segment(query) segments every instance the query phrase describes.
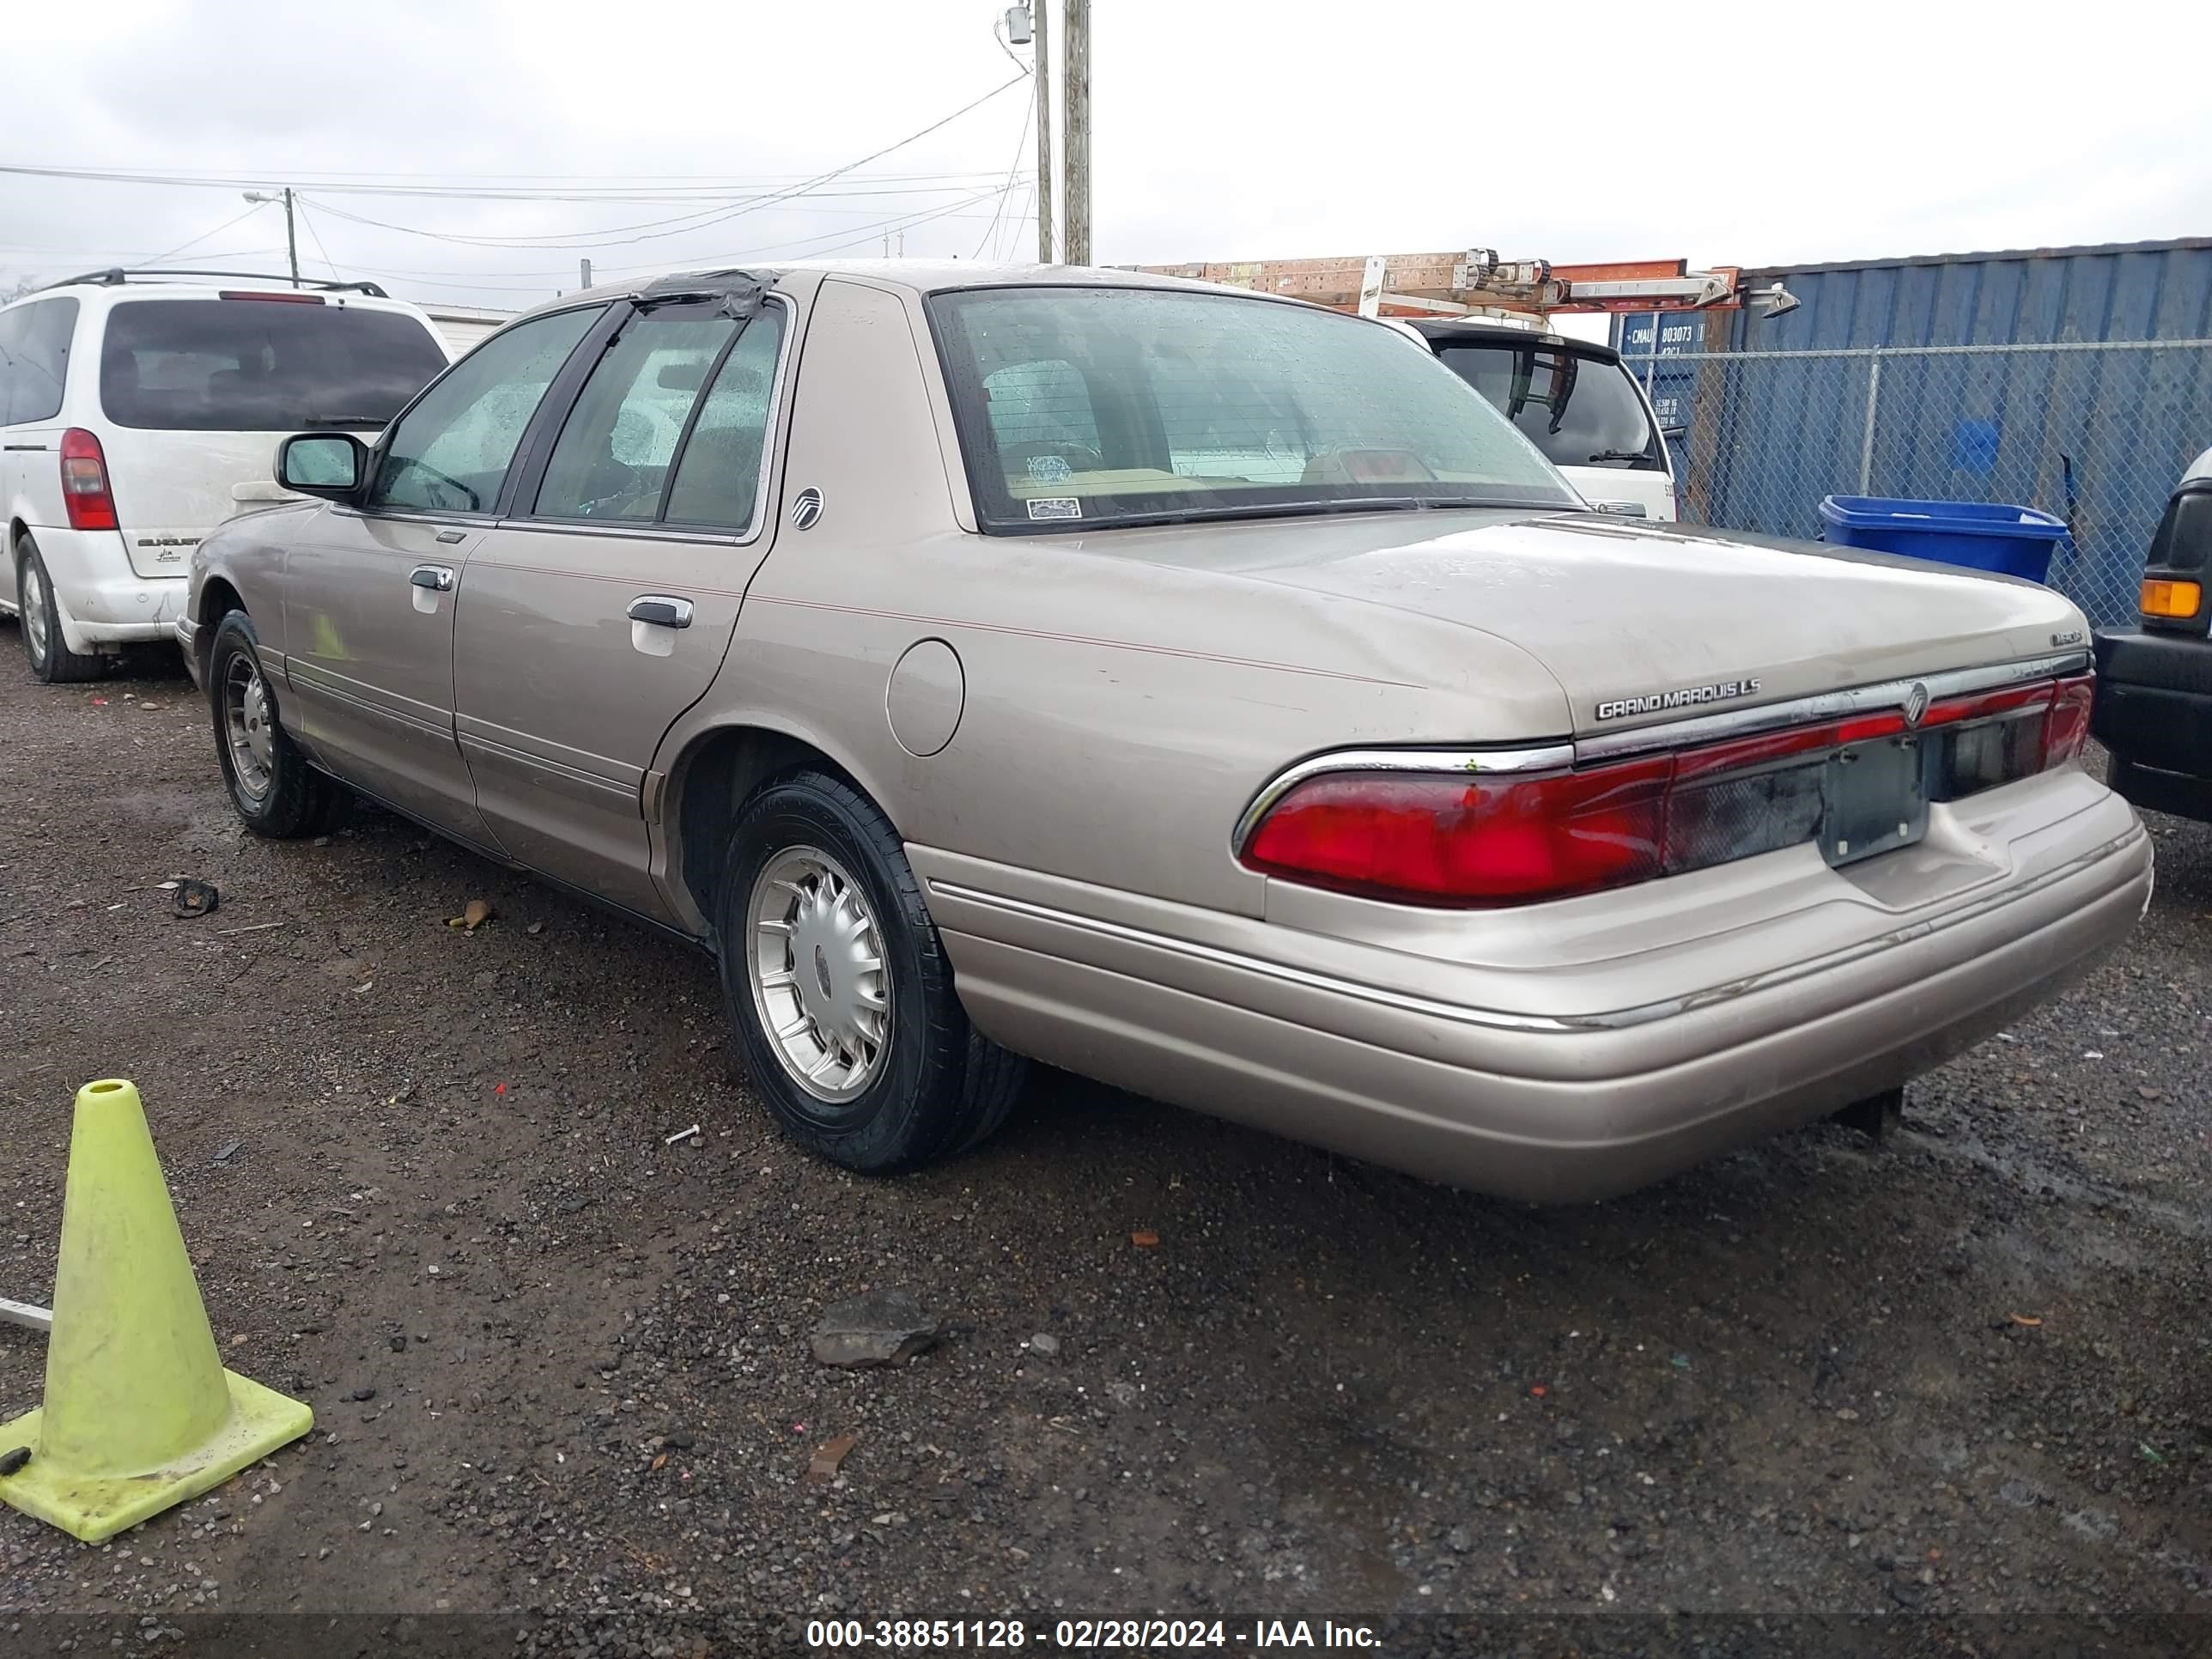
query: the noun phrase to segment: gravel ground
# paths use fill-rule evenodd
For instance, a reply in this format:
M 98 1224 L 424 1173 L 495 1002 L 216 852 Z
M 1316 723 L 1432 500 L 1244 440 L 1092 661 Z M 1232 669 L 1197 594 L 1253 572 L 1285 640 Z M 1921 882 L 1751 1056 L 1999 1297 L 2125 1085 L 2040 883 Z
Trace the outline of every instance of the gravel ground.
M 1715 1650 L 1781 1650 L 1697 1616 L 1729 1613 L 1941 1629 L 1987 1653 L 2062 1610 L 2105 1644 L 2148 1650 L 2212 1633 L 2208 1155 L 2212 1037 L 2212 833 L 2160 820 L 2158 899 L 2131 944 L 2074 993 L 1911 1091 L 1903 1135 L 1883 1149 L 1833 1126 L 1797 1133 L 1603 1206 L 1542 1212 L 1443 1189 L 1049 1073 L 1034 1081 L 1006 1133 L 975 1156 L 896 1182 L 861 1181 L 793 1152 L 729 1074 L 708 962 L 368 810 L 325 842 L 271 846 L 241 833 L 218 786 L 204 707 L 182 678 L 141 675 L 68 689 L 29 684 L 0 624 L 0 1096 L 8 1108 L 0 1293 L 43 1300 L 51 1290 L 72 1091 L 94 1076 L 131 1076 L 143 1092 L 227 1362 L 313 1403 L 317 1431 L 214 1494 L 96 1548 L 0 1510 L 9 1631 L 43 1649 L 192 1642 L 207 1613 L 319 1615 L 317 1651 L 394 1651 L 393 1616 L 487 1650 L 707 1654 L 796 1638 L 812 1618 L 1224 1618 L 1232 1649 L 1255 1617 L 1383 1620 L 1399 1651 L 1458 1640 L 1431 1615 L 1665 1614 Z M 851 1373 L 817 1364 L 806 1339 L 828 1302 L 896 1286 L 948 1321 L 943 1344 L 904 1370 Z M 0 1327 L 0 1415 L 37 1402 L 43 1341 Z M 217 914 L 179 921 L 155 884 L 179 874 L 219 884 Z M 817 1446 L 858 1437 L 834 1483 L 806 1478 Z M 472 936 L 444 924 L 477 896 L 497 918 Z M 1577 1626 L 1583 1651 L 1630 1621 Z

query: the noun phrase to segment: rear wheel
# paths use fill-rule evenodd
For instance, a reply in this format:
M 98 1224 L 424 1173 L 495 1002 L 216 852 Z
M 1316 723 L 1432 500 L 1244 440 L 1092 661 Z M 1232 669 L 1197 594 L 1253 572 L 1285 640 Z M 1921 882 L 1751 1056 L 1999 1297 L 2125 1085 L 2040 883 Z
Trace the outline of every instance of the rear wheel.
M 22 641 L 31 671 L 35 678 L 45 684 L 79 682 L 97 678 L 105 672 L 106 662 L 98 655 L 71 651 L 64 641 L 50 576 L 34 542 L 26 534 L 16 541 L 17 599 Z
M 279 723 L 275 694 L 260 666 L 256 633 L 247 612 L 234 610 L 223 617 L 210 650 L 207 684 L 220 766 L 236 811 L 252 831 L 270 838 L 293 838 L 320 832 L 330 823 L 343 797 L 333 781 L 312 768 Z
M 716 918 L 726 1010 L 745 1076 L 789 1134 L 817 1153 L 855 1170 L 878 1174 L 911 1167 L 977 1143 L 999 1126 L 1018 1091 L 1027 1063 L 993 1044 L 972 1028 L 954 992 L 951 970 L 895 830 L 870 800 L 840 778 L 810 770 L 765 784 L 743 808 L 726 847 Z

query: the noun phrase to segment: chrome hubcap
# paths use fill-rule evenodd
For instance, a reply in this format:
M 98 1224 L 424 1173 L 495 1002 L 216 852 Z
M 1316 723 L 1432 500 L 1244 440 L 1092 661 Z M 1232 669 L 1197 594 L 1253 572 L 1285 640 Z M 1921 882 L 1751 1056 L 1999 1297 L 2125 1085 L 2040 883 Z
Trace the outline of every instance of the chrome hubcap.
M 749 976 L 757 1013 L 787 1073 L 809 1093 L 824 1103 L 843 1103 L 863 1093 L 881 1070 L 889 1047 L 890 988 L 878 927 L 863 890 L 836 860 L 812 847 L 793 847 L 777 854 L 755 880 L 748 908 L 751 930 Z
M 23 568 L 21 595 L 21 622 L 33 659 L 42 663 L 46 653 L 47 627 L 42 575 L 36 562 L 27 562 Z
M 235 781 L 241 792 L 258 802 L 267 794 L 273 774 L 274 741 L 270 712 L 264 684 L 252 658 L 242 653 L 232 657 L 226 667 L 223 684 L 223 704 L 226 739 Z

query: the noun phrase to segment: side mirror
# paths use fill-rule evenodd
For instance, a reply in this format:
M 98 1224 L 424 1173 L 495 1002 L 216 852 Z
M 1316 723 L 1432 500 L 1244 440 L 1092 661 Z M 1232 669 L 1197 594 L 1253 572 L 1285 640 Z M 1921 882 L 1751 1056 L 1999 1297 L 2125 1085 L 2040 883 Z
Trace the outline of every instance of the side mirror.
M 316 433 L 295 434 L 283 440 L 277 452 L 274 481 L 285 489 L 303 495 L 333 500 L 350 499 L 364 482 L 369 451 L 361 440 L 350 433 Z
M 1680 441 L 1686 436 L 1688 429 L 1687 425 L 1672 425 L 1661 428 L 1660 434 L 1663 440 L 1669 441 Z

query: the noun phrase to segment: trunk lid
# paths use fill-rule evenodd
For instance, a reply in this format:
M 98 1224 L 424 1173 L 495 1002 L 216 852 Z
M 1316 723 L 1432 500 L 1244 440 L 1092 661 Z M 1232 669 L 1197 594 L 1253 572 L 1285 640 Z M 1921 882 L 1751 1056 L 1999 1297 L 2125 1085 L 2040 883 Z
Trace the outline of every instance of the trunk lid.
M 2064 597 L 2034 584 L 1859 550 L 1723 533 L 1706 528 L 1571 514 L 1451 512 L 1172 527 L 1113 533 L 1112 550 L 1456 623 L 1513 643 L 1542 663 L 1569 696 L 1573 733 L 1607 732 L 1858 686 L 2087 649 L 2086 622 Z

